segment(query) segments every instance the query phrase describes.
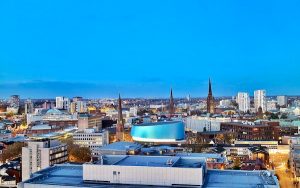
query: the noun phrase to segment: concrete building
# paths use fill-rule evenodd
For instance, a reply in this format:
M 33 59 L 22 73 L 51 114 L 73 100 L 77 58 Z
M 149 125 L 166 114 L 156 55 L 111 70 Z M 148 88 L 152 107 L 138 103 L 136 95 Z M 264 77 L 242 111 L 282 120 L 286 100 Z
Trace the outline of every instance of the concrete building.
M 224 107 L 230 107 L 232 104 L 231 100 L 227 99 L 223 100 L 222 99 L 219 103 L 219 106 Z
M 283 95 L 284 96 L 277 96 L 277 101 L 279 106 L 287 106 L 288 99 L 287 96 Z
M 75 144 L 84 147 L 89 147 L 92 153 L 92 156 L 98 156 L 97 149 L 100 147 L 107 146 L 105 145 L 109 144 L 109 132 L 105 130 L 101 132 L 96 132 L 95 129 L 86 129 L 83 131 L 74 133 L 73 136 L 74 145 Z
M 46 168 L 55 164 L 63 163 L 67 161 L 68 156 L 67 155 L 67 145 L 65 144 L 61 144 L 59 141 L 55 140 L 41 140 L 37 141 L 29 141 L 27 147 L 23 147 L 22 150 L 22 179 L 23 181 L 29 179 L 33 173 Z
M 262 111 L 264 114 L 267 110 L 266 92 L 266 90 L 258 90 L 254 91 L 254 105 L 257 113 L 260 106 L 262 109 Z
M 56 97 L 56 108 L 59 109 L 63 109 L 68 110 L 70 106 L 70 99 L 62 96 L 58 97 Z
M 269 100 L 271 101 L 267 101 L 267 111 L 270 112 L 278 110 L 277 109 L 277 101 L 275 100 Z
M 132 142 L 115 142 L 108 145 L 104 146 L 100 148 L 95 148 L 96 152 L 99 156 L 104 155 L 132 155 L 139 154 L 143 146 L 140 144 Z
M 33 102 L 29 99 L 25 102 L 25 114 L 29 114 L 34 112 L 34 106 Z
M 9 107 L 12 107 L 19 108 L 20 104 L 20 96 L 18 95 L 12 95 L 9 100 Z
M 136 107 L 132 107 L 129 109 L 129 113 L 130 117 L 136 117 L 137 116 L 138 108 Z
M 237 102 L 239 106 L 239 111 L 242 112 L 246 113 L 247 112 L 250 110 L 250 100 L 249 93 L 241 92 L 239 92 L 237 96 Z
M 19 184 L 18 188 L 55 188 L 60 187 L 71 188 L 80 187 L 84 188 L 95 187 L 99 188 L 104 187 L 182 187 L 221 188 L 236 187 L 251 188 L 255 187 L 270 188 L 279 188 L 279 184 L 277 179 L 274 174 L 268 171 L 240 171 L 226 170 L 207 170 L 206 165 L 205 158 L 201 157 L 155 156 L 128 156 L 124 155 L 112 156 L 107 155 L 102 157 L 99 161 L 92 163 L 86 163 L 82 165 L 73 165 L 67 164 L 54 166 L 36 173 L 35 177 Z
M 96 115 L 92 115 L 84 113 L 80 114 L 78 114 L 78 129 L 79 131 L 83 131 L 90 128 L 95 129 L 97 131 L 102 129 L 102 116 Z
M 205 132 L 220 131 L 220 126 L 221 122 L 231 122 L 231 119 L 229 118 L 218 117 L 214 118 L 208 117 L 194 116 L 190 116 L 192 117 L 187 117 L 185 123 L 185 128 L 187 131 L 198 132 Z
M 221 123 L 221 131 L 227 132 L 232 134 L 235 140 L 260 140 L 275 141 L 279 140 L 279 136 L 280 130 L 279 122 L 267 122 L 269 121 L 257 123 L 244 121 L 245 122 L 237 122 Z

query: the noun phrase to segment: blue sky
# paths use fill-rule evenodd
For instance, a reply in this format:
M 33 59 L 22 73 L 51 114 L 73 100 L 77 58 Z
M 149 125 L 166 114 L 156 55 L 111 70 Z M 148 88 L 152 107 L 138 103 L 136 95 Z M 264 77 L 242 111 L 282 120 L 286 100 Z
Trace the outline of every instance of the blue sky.
M 213 82 L 213 91 L 216 96 L 234 95 L 239 91 L 246 91 L 253 94 L 253 90 L 263 88 L 271 95 L 283 94 L 294 95 L 300 94 L 300 34 L 300 1 L 173 1 L 117 1 L 113 0 L 101 1 L 52 0 L 38 1 L 20 1 L 0 1 L 0 98 L 5 98 L 12 94 L 20 94 L 22 98 L 34 98 L 53 97 L 58 95 L 73 96 L 79 95 L 90 98 L 107 97 L 116 97 L 120 91 L 124 97 L 168 97 L 170 87 L 174 87 L 174 95 L 178 97 L 190 94 L 195 97 L 207 95 L 207 81 L 210 76 Z

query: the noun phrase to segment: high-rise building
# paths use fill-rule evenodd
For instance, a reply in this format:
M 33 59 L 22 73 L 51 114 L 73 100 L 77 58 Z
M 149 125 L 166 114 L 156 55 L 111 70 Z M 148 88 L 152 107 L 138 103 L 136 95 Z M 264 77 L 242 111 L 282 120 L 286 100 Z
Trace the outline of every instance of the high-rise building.
M 118 106 L 118 117 L 116 131 L 116 137 L 118 141 L 123 141 L 124 139 L 124 123 L 122 111 L 122 101 L 119 93 Z
M 85 101 L 77 101 L 76 104 L 76 111 L 79 113 L 83 113 L 87 112 L 87 106 Z
M 63 109 L 68 110 L 70 106 L 70 102 L 69 98 L 63 97 L 56 97 L 56 108 L 59 109 Z
M 67 152 L 67 145 L 65 144 L 61 144 L 59 141 L 55 140 L 42 140 L 38 141 L 29 141 L 27 147 L 23 147 L 22 150 L 22 180 L 24 181 L 30 178 L 31 174 L 32 174 L 38 171 L 46 168 L 55 164 L 63 163 L 66 162 L 68 157 Z
M 211 80 L 209 78 L 209 87 L 208 91 L 207 104 L 207 113 L 215 114 L 213 113 L 215 113 L 215 109 L 214 98 L 212 92 Z
M 135 107 L 131 107 L 129 110 L 129 113 L 131 117 L 136 117 L 137 116 L 138 108 L 139 107 L 133 106 Z
M 174 101 L 172 89 L 171 87 L 170 95 L 169 108 L 169 112 L 170 118 L 174 115 L 175 111 Z
M 267 101 L 267 111 L 272 111 L 277 110 L 277 101 L 275 100 L 269 100 L 271 101 Z
M 287 106 L 288 99 L 287 96 L 277 96 L 277 102 L 279 106 Z
M 19 108 L 20 104 L 20 96 L 18 95 L 12 95 L 9 100 L 9 105 L 10 107 Z
M 25 114 L 30 114 L 34 112 L 34 106 L 33 102 L 29 99 L 25 102 Z
M 84 100 L 83 99 L 83 98 L 78 96 L 77 97 L 73 97 L 72 101 L 75 102 Z
M 257 112 L 258 112 L 258 108 L 260 107 L 262 108 L 262 112 L 265 113 L 267 110 L 266 92 L 266 90 L 258 90 L 254 91 L 254 104 L 256 111 Z
M 239 92 L 237 96 L 237 102 L 239 107 L 239 111 L 242 112 L 248 112 L 249 109 L 250 111 L 250 98 L 248 93 L 244 92 Z
M 52 109 L 54 106 L 52 102 L 50 101 L 45 101 L 43 104 L 43 109 Z
M 64 97 L 56 97 L 56 106 L 54 106 L 58 109 L 63 109 L 64 101 Z

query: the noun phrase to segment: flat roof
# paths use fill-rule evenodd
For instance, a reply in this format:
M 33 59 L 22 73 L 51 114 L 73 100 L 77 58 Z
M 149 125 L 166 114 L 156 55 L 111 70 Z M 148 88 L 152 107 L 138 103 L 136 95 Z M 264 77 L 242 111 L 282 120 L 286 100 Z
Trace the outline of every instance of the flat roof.
M 100 150 L 104 150 L 121 151 L 134 150 L 139 149 L 143 146 L 137 143 L 131 142 L 115 142 L 113 143 L 112 143 L 108 145 L 104 146 L 98 149 Z
M 127 155 L 104 155 L 103 158 L 103 163 L 101 164 L 100 160 L 92 164 L 106 165 L 128 166 L 138 166 L 159 167 L 168 167 L 189 168 L 199 168 L 205 165 L 205 158 L 203 157 L 191 157 L 185 156 L 187 157 L 171 156 L 147 156 L 131 155 L 133 156 Z
M 221 122 L 221 124 L 231 125 L 235 125 L 240 126 L 252 128 L 266 127 L 270 127 L 273 125 L 261 124 L 257 124 L 253 122 L 250 122 L 255 124 L 246 124 L 245 122 L 245 124 L 241 122 Z
M 157 121 L 159 122 L 154 122 L 148 123 L 136 124 L 132 126 L 149 126 L 162 125 L 171 124 L 184 123 L 181 121 Z
M 83 170 L 82 165 L 64 164 L 53 166 L 34 174 L 34 177 L 22 183 L 34 184 L 38 187 L 40 185 L 47 185 L 55 187 L 60 186 L 80 187 L 85 188 L 91 188 L 89 187 L 98 188 L 111 187 L 115 188 L 119 187 L 126 188 L 148 187 L 152 187 L 154 186 L 140 185 L 127 185 L 121 184 L 99 183 L 89 183 L 83 181 Z M 208 170 L 206 175 L 206 179 L 203 188 L 223 188 L 228 187 L 237 188 L 244 188 L 263 187 L 267 185 L 270 185 L 279 187 L 278 181 L 274 176 L 267 173 L 267 171 L 248 171 L 220 170 Z
M 217 188 L 215 187 L 222 188 L 228 187 L 235 188 L 237 187 L 242 188 L 264 187 L 266 186 L 264 185 L 271 185 L 276 186 L 277 184 L 279 188 L 279 185 L 277 179 L 267 171 L 251 171 L 231 170 L 208 170 L 206 181 L 204 187 L 207 188 Z

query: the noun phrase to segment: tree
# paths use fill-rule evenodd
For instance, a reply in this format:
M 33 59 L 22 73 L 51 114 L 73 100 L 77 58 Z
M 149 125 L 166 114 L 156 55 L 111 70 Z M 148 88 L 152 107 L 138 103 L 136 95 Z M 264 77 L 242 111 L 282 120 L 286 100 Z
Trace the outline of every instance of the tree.
M 239 157 L 236 157 L 233 162 L 234 164 L 233 169 L 237 170 L 241 170 L 240 169 L 241 162 Z
M 66 144 L 67 144 L 68 150 L 68 160 L 71 162 L 76 162 L 80 163 L 89 162 L 91 159 L 91 152 L 89 148 L 87 147 L 81 147 L 75 144 L 74 145 L 73 138 L 64 138 L 66 139 L 61 139 L 61 143 L 62 142 Z
M 233 140 L 234 139 L 232 134 L 231 133 L 227 133 L 225 134 L 224 135 L 224 140 L 226 144 L 232 144 Z
M 21 155 L 22 151 L 22 147 L 26 146 L 25 145 L 25 144 L 21 142 L 17 142 L 13 144 L 8 146 L 3 152 L 1 155 L 1 162 L 5 163 L 7 160 L 15 158 Z

